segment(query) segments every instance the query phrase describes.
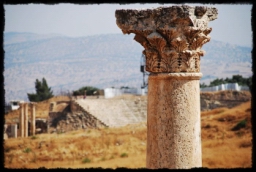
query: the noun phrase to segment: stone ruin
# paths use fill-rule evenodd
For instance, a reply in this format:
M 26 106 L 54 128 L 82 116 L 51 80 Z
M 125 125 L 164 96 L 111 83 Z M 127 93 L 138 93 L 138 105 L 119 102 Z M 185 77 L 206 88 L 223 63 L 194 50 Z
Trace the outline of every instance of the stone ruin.
M 24 103 L 20 104 L 20 113 L 18 123 L 5 124 L 4 129 L 4 139 L 22 137 L 26 137 L 31 136 L 36 134 L 47 133 L 61 133 L 69 131 L 73 131 L 79 129 L 106 127 L 106 125 L 85 110 L 77 104 L 75 100 L 68 101 L 64 101 L 58 100 L 50 103 L 49 110 L 49 115 L 47 119 L 43 119 L 35 118 L 36 114 L 35 107 L 35 103 Z M 30 120 L 28 117 L 29 111 L 31 114 Z M 30 111 L 28 110 L 28 106 L 31 106 Z
M 212 7 L 199 6 L 193 7 L 184 5 L 180 6 L 162 7 L 152 9 L 139 10 L 125 9 L 116 10 L 115 14 L 117 26 L 121 29 L 124 34 L 135 33 L 134 39 L 144 47 L 143 53 L 146 58 L 146 70 L 151 73 L 148 78 L 148 98 L 147 121 L 147 152 L 146 167 L 151 169 L 164 168 L 176 169 L 179 168 L 185 168 L 202 167 L 201 133 L 200 114 L 200 96 L 199 79 L 203 76 L 200 72 L 200 58 L 205 54 L 201 49 L 204 44 L 210 41 L 210 36 L 208 35 L 212 29 L 208 27 L 208 22 L 217 18 L 217 9 Z
M 151 169 L 162 168 L 185 168 L 202 167 L 201 135 L 200 112 L 200 98 L 199 79 L 203 76 L 200 72 L 200 58 L 205 54 L 201 49 L 204 44 L 210 41 L 210 36 L 208 35 L 212 29 L 208 27 L 208 22 L 217 18 L 217 9 L 212 7 L 197 6 L 193 7 L 182 5 L 183 6 L 160 7 L 155 9 L 137 10 L 115 10 L 116 22 L 118 26 L 124 34 L 134 33 L 136 35 L 134 39 L 144 47 L 143 53 L 146 58 L 146 69 L 150 74 L 148 81 L 147 139 L 147 160 L 146 167 Z M 25 105 L 25 116 L 21 111 L 20 122 L 20 137 L 27 137 L 28 133 L 28 120 Z M 35 120 L 31 121 L 31 133 L 35 134 Z M 89 114 L 84 114 L 85 118 L 97 122 L 97 119 L 91 118 Z M 80 111 L 78 106 L 74 106 L 76 110 Z M 34 119 L 34 110 L 31 118 Z M 78 119 L 82 114 L 78 115 Z
M 99 120 L 79 106 L 76 102 L 77 101 L 71 100 L 73 101 L 59 102 L 53 102 L 50 104 L 50 108 L 48 121 L 49 129 L 49 133 L 55 133 L 53 132 L 61 133 L 69 131 L 75 131 L 73 130 L 92 128 L 104 127 L 105 125 Z
M 20 113 L 18 122 L 16 123 L 9 124 L 5 124 L 4 131 L 4 139 L 21 137 L 25 137 L 32 136 L 36 134 L 45 133 L 47 132 L 47 120 L 45 119 L 41 119 L 37 118 L 36 120 L 36 114 L 35 107 L 36 103 L 32 102 L 28 103 L 21 103 L 20 106 Z M 30 105 L 30 111 L 28 110 L 29 108 Z M 29 112 L 30 114 L 30 119 L 29 116 Z

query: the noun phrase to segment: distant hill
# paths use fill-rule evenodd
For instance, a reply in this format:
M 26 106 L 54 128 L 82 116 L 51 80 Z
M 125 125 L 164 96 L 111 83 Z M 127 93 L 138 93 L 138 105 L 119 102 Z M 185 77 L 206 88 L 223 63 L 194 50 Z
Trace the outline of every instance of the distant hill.
M 140 44 L 133 40 L 134 34 L 127 35 L 117 34 L 96 35 L 84 37 L 74 38 L 54 34 L 46 35 L 42 35 L 30 33 L 24 33 L 8 32 L 4 34 L 4 48 L 5 52 L 4 67 L 5 67 L 4 76 L 6 99 L 8 101 L 12 99 L 20 99 L 27 100 L 27 92 L 34 92 L 34 83 L 36 79 L 46 78 L 49 86 L 53 88 L 55 95 L 62 91 L 70 91 L 75 90 L 83 86 L 89 85 L 101 88 L 126 86 L 133 87 L 140 87 L 142 83 L 142 74 L 140 71 L 140 65 L 141 55 L 143 48 Z M 201 58 L 201 71 L 204 75 L 201 81 L 206 83 L 217 77 L 228 77 L 234 74 L 240 74 L 246 77 L 251 76 L 251 49 L 247 47 L 242 47 L 229 44 L 222 42 L 212 40 L 201 48 L 206 51 L 206 55 Z
M 22 32 L 23 33 L 17 32 L 8 32 L 4 34 L 4 44 L 20 43 L 23 42 L 33 41 L 37 40 L 46 39 L 54 37 L 60 37 L 64 35 L 59 34 L 50 34 L 44 35 L 32 33 Z

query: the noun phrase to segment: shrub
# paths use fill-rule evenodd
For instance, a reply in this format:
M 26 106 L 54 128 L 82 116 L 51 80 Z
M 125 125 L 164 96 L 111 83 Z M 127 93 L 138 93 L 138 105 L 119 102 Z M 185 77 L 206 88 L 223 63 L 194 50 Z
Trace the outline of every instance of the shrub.
M 245 119 L 241 121 L 236 124 L 236 126 L 235 126 L 230 130 L 235 131 L 236 131 L 242 128 L 245 128 L 246 127 L 246 123 L 247 123 L 246 119 Z
M 92 161 L 88 158 L 84 158 L 82 161 L 82 163 L 90 163 Z
M 61 130 L 58 130 L 57 133 L 58 134 L 62 134 L 65 133 Z
M 22 151 L 25 153 L 27 153 L 31 152 L 31 149 L 30 148 L 26 148 Z
M 103 157 L 102 156 L 101 161 L 105 161 L 106 159 L 107 158 Z
M 252 146 L 252 142 L 250 140 L 246 141 L 248 140 L 241 142 L 239 146 L 240 148 L 244 148 L 251 147 Z
M 96 92 L 100 90 L 99 89 L 95 87 L 89 86 L 85 86 L 83 87 L 82 87 L 77 90 L 73 91 L 73 96 L 84 95 L 86 91 L 86 95 L 94 95 L 95 90 Z
M 128 157 L 128 154 L 127 153 L 123 153 L 119 156 L 123 158 L 124 157 Z
M 10 152 L 11 151 L 11 147 L 7 146 L 5 146 L 4 151 L 6 152 Z
M 32 138 L 30 139 L 34 139 L 33 140 L 38 138 L 38 137 L 34 135 L 30 137 Z

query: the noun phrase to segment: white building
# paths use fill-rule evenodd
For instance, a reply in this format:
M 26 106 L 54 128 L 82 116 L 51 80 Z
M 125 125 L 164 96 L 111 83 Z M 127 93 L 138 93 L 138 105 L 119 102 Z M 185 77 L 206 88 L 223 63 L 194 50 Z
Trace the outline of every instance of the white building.
M 225 83 L 227 84 L 223 84 L 216 86 L 201 88 L 200 90 L 203 92 L 209 92 L 218 91 L 231 90 L 242 91 L 244 90 L 249 91 L 249 87 L 247 86 L 239 86 L 238 83 Z
M 140 89 L 136 88 L 105 88 L 104 91 L 104 97 L 106 98 L 110 98 L 124 94 L 130 94 L 139 95 L 143 95 L 147 94 L 147 89 L 143 88 L 145 89 L 138 88 Z
M 10 108 L 11 110 L 15 110 L 19 108 L 20 107 L 19 104 L 25 102 L 23 101 L 15 100 L 11 100 L 10 103 Z

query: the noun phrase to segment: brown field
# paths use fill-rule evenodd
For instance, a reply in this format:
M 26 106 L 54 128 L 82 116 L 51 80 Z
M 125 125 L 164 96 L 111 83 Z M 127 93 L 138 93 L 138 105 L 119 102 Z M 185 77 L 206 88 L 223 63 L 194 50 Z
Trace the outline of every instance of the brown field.
M 123 167 L 130 168 L 146 168 L 146 122 L 141 124 L 131 125 L 119 128 L 108 128 L 80 130 L 64 133 L 56 134 L 42 134 L 26 138 L 11 138 L 4 141 L 4 163 L 5 168 L 37 168 L 41 167 L 52 168 L 88 168 L 92 167 L 113 168 Z M 252 167 L 252 152 L 251 113 L 250 108 L 252 103 L 249 101 L 231 109 L 225 108 L 216 109 L 202 113 L 202 143 L 203 167 L 212 168 L 225 168 Z M 235 131 L 230 130 L 243 120 L 246 120 L 246 125 Z

